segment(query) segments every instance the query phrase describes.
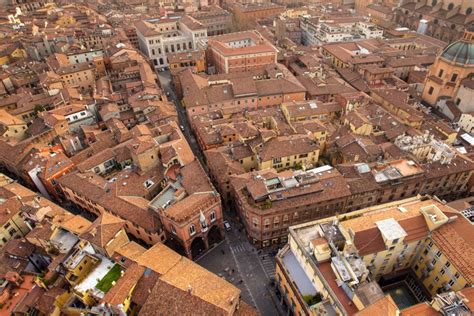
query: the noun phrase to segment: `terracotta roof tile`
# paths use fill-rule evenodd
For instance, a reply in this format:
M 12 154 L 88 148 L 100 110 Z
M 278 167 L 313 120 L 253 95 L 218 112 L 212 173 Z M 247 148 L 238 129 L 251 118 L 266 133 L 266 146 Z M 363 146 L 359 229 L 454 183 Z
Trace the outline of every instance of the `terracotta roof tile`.
M 435 243 L 449 260 L 449 261 L 465 278 L 469 285 L 474 283 L 474 271 L 472 268 L 472 264 L 474 261 L 474 247 L 472 242 L 474 239 L 474 228 L 465 217 L 453 212 L 451 213 L 445 212 L 447 216 L 457 215 L 459 217 L 452 222 L 444 225 L 432 233 L 432 239 Z

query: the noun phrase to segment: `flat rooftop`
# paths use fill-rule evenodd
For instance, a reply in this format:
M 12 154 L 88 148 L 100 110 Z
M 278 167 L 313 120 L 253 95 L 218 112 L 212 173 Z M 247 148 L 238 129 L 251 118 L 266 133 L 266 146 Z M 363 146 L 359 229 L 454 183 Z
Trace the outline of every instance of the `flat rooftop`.
M 151 206 L 155 209 L 163 208 L 164 209 L 176 202 L 177 200 L 176 192 L 181 191 L 183 188 L 180 182 L 179 181 L 175 181 L 168 186 L 161 192 L 150 202 L 150 206 Z
M 67 231 L 60 228 L 54 232 L 50 239 L 52 243 L 59 245 L 59 249 L 60 253 L 68 253 L 79 240 L 79 238 L 73 234 Z
M 291 249 L 287 249 L 289 250 L 283 255 L 282 260 L 292 280 L 295 282 L 298 289 L 303 296 L 308 295 L 314 295 L 319 291 L 315 288 L 313 284 L 297 260 L 294 254 Z

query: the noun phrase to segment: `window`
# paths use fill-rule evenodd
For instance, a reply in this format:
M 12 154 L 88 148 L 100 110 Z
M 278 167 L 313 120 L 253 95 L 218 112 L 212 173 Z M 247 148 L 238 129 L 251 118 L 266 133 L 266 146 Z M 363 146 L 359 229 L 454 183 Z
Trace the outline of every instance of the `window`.
M 257 218 L 255 216 L 253 219 L 253 224 L 255 228 L 258 227 L 258 223 L 259 223 Z
M 268 218 L 264 220 L 264 229 L 267 230 L 269 229 L 270 221 Z
M 211 223 L 215 221 L 216 219 L 216 215 L 214 211 L 213 210 L 210 214 L 210 219 Z
M 277 217 L 276 216 L 273 220 L 273 226 L 274 228 L 278 228 L 278 227 L 280 224 L 280 219 Z
M 431 95 L 433 94 L 434 88 L 432 87 L 430 87 L 428 91 L 428 94 Z
M 441 68 L 439 71 L 438 77 L 442 78 L 442 76 L 444 72 L 443 68 L 442 70 Z
M 451 82 L 455 82 L 457 80 L 458 76 L 458 74 L 454 73 L 451 78 Z
M 189 228 L 190 237 L 191 236 L 193 236 L 196 232 L 195 225 L 193 224 L 191 224 Z
M 15 235 L 17 231 L 13 228 L 12 227 L 9 231 L 10 236 L 11 236 Z

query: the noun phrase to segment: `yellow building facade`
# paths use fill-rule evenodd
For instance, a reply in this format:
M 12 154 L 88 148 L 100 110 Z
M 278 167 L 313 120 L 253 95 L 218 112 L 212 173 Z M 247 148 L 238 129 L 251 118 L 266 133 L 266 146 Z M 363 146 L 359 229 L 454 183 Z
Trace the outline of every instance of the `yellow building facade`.
M 385 296 L 381 288 L 377 283 L 381 278 L 409 271 L 415 276 L 419 285 L 419 297 L 434 296 L 439 293 L 462 290 L 473 285 L 474 276 L 469 267 L 472 260 L 473 248 L 469 243 L 468 237 L 473 235 L 474 229 L 467 218 L 438 200 L 419 196 L 408 199 L 385 204 L 338 216 L 290 227 L 288 243 L 279 253 L 276 258 L 276 282 L 283 301 L 294 315 L 319 315 L 329 312 L 338 315 L 354 314 L 365 309 L 373 303 L 365 297 L 365 287 L 373 287 L 370 291 L 375 296 Z M 320 297 L 316 300 L 308 300 L 311 295 Z
M 303 154 L 292 155 L 281 157 L 275 158 L 268 160 L 263 161 L 260 159 L 258 159 L 258 169 L 261 170 L 266 169 L 273 168 L 279 171 L 292 168 L 300 168 L 303 166 L 313 165 L 317 163 L 319 158 L 319 149 Z
M 31 227 L 25 221 L 21 216 L 19 212 L 14 214 L 7 219 L 0 228 L 0 248 L 2 247 L 10 240 L 24 237 L 27 233 L 31 231 Z

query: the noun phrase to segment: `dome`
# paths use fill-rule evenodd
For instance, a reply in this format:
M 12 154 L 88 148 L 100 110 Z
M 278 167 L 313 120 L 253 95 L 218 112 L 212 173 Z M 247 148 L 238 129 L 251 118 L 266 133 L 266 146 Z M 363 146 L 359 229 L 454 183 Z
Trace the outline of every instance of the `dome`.
M 448 45 L 441 54 L 441 57 L 449 61 L 452 61 L 461 64 L 470 65 L 474 65 L 474 43 L 461 40 Z

